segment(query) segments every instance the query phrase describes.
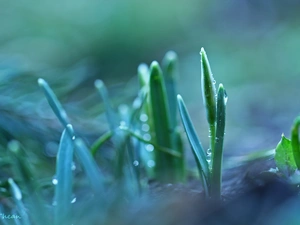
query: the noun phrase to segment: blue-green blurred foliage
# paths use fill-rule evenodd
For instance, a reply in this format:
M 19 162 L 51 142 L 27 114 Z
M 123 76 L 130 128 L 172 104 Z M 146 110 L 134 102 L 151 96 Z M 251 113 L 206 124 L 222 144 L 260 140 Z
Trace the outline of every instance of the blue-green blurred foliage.
M 300 102 L 297 96 L 300 71 L 299 57 L 300 13 L 300 2 L 296 0 L 281 1 L 238 0 L 213 1 L 203 0 L 156 0 L 146 1 L 132 0 L 106 1 L 102 0 L 26 1 L 7 1 L 1 0 L 0 5 L 0 78 L 6 75 L 22 73 L 26 81 L 20 88 L 28 95 L 29 81 L 35 80 L 37 76 L 47 79 L 56 92 L 61 87 L 61 101 L 74 103 L 69 105 L 72 112 L 79 115 L 85 110 L 78 110 L 78 100 L 84 100 L 93 93 L 93 81 L 99 77 L 110 87 L 114 84 L 127 81 L 136 74 L 138 63 L 161 59 L 167 50 L 175 50 L 179 56 L 181 76 L 178 87 L 191 110 L 192 116 L 199 120 L 196 124 L 203 124 L 203 112 L 200 94 L 200 73 L 199 52 L 201 47 L 205 47 L 210 57 L 213 72 L 216 79 L 226 84 L 230 101 L 228 108 L 228 126 L 231 134 L 239 134 L 239 139 L 249 149 L 269 147 L 275 146 L 282 132 L 289 132 L 290 123 L 299 111 Z M 122 96 L 135 94 L 136 88 L 134 83 L 125 87 L 112 89 L 111 95 Z M 89 98 L 85 106 L 80 109 L 93 108 L 94 115 L 99 112 L 92 107 L 97 103 L 97 98 Z M 232 144 L 230 149 L 236 149 L 242 145 L 228 135 L 227 142 Z M 75 82 L 63 89 L 66 84 L 75 77 L 80 82 Z M 200 136 L 206 136 L 205 129 L 199 125 Z M 36 99 L 35 91 L 24 100 Z M 15 89 L 11 82 L 4 87 L 8 90 Z M 243 99 L 246 94 L 247 102 Z

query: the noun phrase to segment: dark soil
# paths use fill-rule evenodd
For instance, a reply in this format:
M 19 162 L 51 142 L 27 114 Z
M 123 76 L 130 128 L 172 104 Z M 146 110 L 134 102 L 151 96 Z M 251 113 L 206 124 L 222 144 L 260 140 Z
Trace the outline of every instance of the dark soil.
M 150 199 L 146 200 L 144 205 L 139 205 L 131 214 L 127 214 L 125 219 L 120 223 L 113 222 L 116 224 L 146 224 L 181 225 L 185 224 L 190 225 L 196 225 L 200 224 L 209 225 L 261 225 L 300 224 L 295 222 L 300 221 L 300 217 L 296 211 L 291 210 L 300 206 L 297 189 L 278 176 L 263 172 L 275 167 L 273 160 L 260 160 L 238 167 L 224 171 L 222 201 L 215 201 L 205 198 L 204 194 L 198 181 L 194 180 L 190 181 L 188 185 L 174 185 L 170 184 L 164 185 L 152 184 L 152 193 Z

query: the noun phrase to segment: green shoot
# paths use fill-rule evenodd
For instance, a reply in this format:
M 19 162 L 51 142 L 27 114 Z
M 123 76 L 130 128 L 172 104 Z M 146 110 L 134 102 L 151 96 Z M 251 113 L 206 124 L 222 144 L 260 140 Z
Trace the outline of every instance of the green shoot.
M 59 101 L 54 93 L 48 84 L 44 79 L 40 78 L 39 77 L 38 82 L 39 86 L 42 88 L 50 106 L 57 117 L 63 126 L 66 127 L 68 123 L 69 125 L 69 120 L 65 111 L 61 105 Z
M 84 170 L 89 181 L 92 189 L 94 193 L 97 197 L 102 197 L 104 194 L 104 180 L 103 176 L 100 171 L 99 168 L 93 158 L 85 144 L 80 138 L 76 138 L 78 139 L 75 139 L 75 154 L 76 158 L 80 161 L 82 166 L 83 166 Z
M 196 162 L 200 173 L 200 178 L 202 182 L 203 186 L 206 196 L 210 196 L 210 172 L 208 163 L 201 143 L 197 135 L 194 127 L 184 102 L 181 96 L 179 95 L 178 94 L 177 98 L 179 109 L 180 114 L 184 128 L 186 132 L 187 136 L 192 148 L 195 159 Z
M 207 116 L 207 120 L 209 125 L 210 147 L 210 148 L 207 153 L 209 157 L 211 157 L 210 156 L 214 150 L 215 141 L 216 135 L 216 92 L 215 83 L 216 83 L 213 77 L 208 59 L 205 51 L 203 47 L 200 52 L 201 60 L 201 78 L 202 92 L 203 102 L 206 109 Z
M 202 72 L 201 70 L 202 92 L 203 100 L 206 111 L 207 120 L 209 125 L 210 148 L 207 152 L 207 157 L 196 134 L 196 132 L 190 118 L 183 100 L 180 95 L 177 97 L 179 109 L 183 125 L 192 148 L 198 167 L 201 179 L 206 195 L 215 199 L 220 199 L 221 195 L 222 177 L 223 144 L 225 131 L 225 122 L 227 95 L 222 84 L 219 85 L 218 94 L 216 99 L 215 81 L 212 74 L 207 56 L 203 48 L 202 48 L 200 53 L 201 55 L 201 64 Z
M 225 132 L 225 122 L 227 95 L 225 89 L 224 89 L 222 84 L 219 85 L 217 100 L 217 106 L 216 129 L 215 148 L 213 152 L 212 150 L 212 178 L 211 183 L 212 187 L 212 191 L 211 195 L 219 200 L 221 196 L 222 176 L 222 174 L 223 144 Z
M 161 69 L 158 63 L 155 60 L 150 67 L 150 83 L 149 81 L 150 89 L 150 97 L 152 109 L 153 123 L 155 131 L 156 136 L 155 137 L 157 144 L 163 147 L 172 148 L 172 141 L 170 135 L 170 121 L 168 109 L 168 105 L 165 86 Z M 172 158 L 167 154 L 162 152 L 156 151 L 155 154 L 155 161 L 156 165 L 155 167 L 156 173 L 156 177 L 159 181 L 164 182 L 168 182 L 174 180 L 173 171 L 170 171 L 173 166 L 173 162 Z
M 55 196 L 54 200 L 55 206 L 55 212 L 54 216 L 55 224 L 57 225 L 66 223 L 68 218 L 70 215 L 72 192 L 73 177 L 72 173 L 73 153 L 74 146 L 72 138 L 69 134 L 65 128 L 62 134 L 61 138 L 58 152 L 57 156 L 56 169 L 56 178 L 58 182 L 55 187 Z M 72 130 L 71 124 L 66 126 L 71 130 Z
M 29 220 L 28 213 L 27 215 L 26 209 L 22 201 L 22 194 L 20 189 L 17 184 L 16 184 L 12 178 L 9 178 L 8 180 L 8 184 L 9 183 L 12 195 L 17 207 L 17 210 L 20 214 L 20 216 L 24 225 L 29 225 L 31 224 Z

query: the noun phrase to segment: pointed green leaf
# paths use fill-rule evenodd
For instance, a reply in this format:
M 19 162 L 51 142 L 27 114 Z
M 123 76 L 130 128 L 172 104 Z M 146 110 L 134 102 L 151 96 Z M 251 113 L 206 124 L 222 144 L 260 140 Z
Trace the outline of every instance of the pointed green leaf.
M 209 195 L 210 179 L 210 173 L 209 168 L 203 148 L 200 141 L 197 136 L 195 129 L 193 125 L 186 107 L 184 102 L 181 96 L 177 94 L 177 98 L 179 109 L 179 110 L 183 125 L 192 148 L 195 159 L 199 169 L 200 175 L 202 179 L 203 185 L 207 196 Z
M 150 91 L 151 109 L 153 118 L 153 122 L 155 133 L 155 138 L 158 145 L 168 148 L 172 148 L 172 142 L 170 134 L 170 120 L 169 116 L 165 86 L 161 69 L 158 63 L 155 60 L 150 67 Z M 156 164 L 155 168 L 157 177 L 160 181 L 172 181 L 173 179 L 172 175 L 173 171 L 171 170 L 173 167 L 172 157 L 168 154 L 159 151 L 155 151 L 155 160 Z
M 17 184 L 16 184 L 12 178 L 9 178 L 8 180 L 8 184 L 9 183 L 12 195 L 17 207 L 18 214 L 21 218 L 22 220 L 22 224 L 26 225 L 30 225 L 31 224 L 28 216 L 27 211 L 23 203 L 22 198 L 22 194 L 20 189 Z
M 38 81 L 39 86 L 42 88 L 50 106 L 57 117 L 63 125 L 65 127 L 69 124 L 69 120 L 66 113 L 56 96 L 53 91 L 48 84 L 44 79 L 39 78 Z
M 102 80 L 96 80 L 94 84 L 100 95 L 103 101 L 105 109 L 105 112 L 110 129 L 111 130 L 113 131 L 119 124 L 119 120 L 117 117 L 116 113 L 111 105 L 109 100 L 107 88 L 106 87 Z
M 177 111 L 178 113 L 177 106 L 177 100 L 176 98 L 177 94 L 176 85 L 176 81 L 178 74 L 178 70 L 177 66 L 178 62 L 178 58 L 176 53 L 172 51 L 168 51 L 170 52 L 167 52 L 163 60 L 162 65 L 164 78 L 165 80 L 166 90 L 168 101 L 169 110 L 170 114 L 170 126 L 172 131 L 175 132 L 175 130 L 177 126 Z
M 208 59 L 205 51 L 203 47 L 200 52 L 201 58 L 201 75 L 202 93 L 204 105 L 206 109 L 208 123 L 211 125 L 214 125 L 216 121 L 216 94 L 215 81 L 212 74 Z
M 282 135 L 281 139 L 277 146 L 275 150 L 275 158 L 276 166 L 278 167 L 279 171 L 288 176 L 296 170 L 297 168 L 294 158 L 293 152 L 292 149 L 291 141 Z
M 215 147 L 213 151 L 212 152 L 212 182 L 211 180 L 212 187 L 212 191 L 211 195 L 215 198 L 220 199 L 221 195 L 222 177 L 222 170 L 223 150 L 223 146 L 225 131 L 226 110 L 227 96 L 226 92 L 222 84 L 220 84 L 218 89 L 217 106 L 217 113 L 216 128 Z
M 62 134 L 58 151 L 56 163 L 56 178 L 58 182 L 55 188 L 55 196 L 54 200 L 56 204 L 55 209 L 55 213 L 54 218 L 57 225 L 66 223 L 68 218 L 70 215 L 72 192 L 73 177 L 72 170 L 73 156 L 74 146 L 72 138 L 66 128 Z M 72 126 L 69 124 L 67 124 L 68 129 L 73 130 Z
M 103 184 L 104 186 L 104 180 L 98 166 L 90 153 L 90 152 L 84 143 L 82 139 L 76 139 L 75 142 L 75 155 L 78 160 L 81 164 L 84 169 L 86 175 L 91 185 L 91 187 L 95 194 L 99 195 L 97 196 L 102 196 L 103 194 L 104 189 Z
M 292 129 L 291 136 L 291 142 L 293 154 L 295 162 L 297 166 L 298 170 L 300 170 L 300 150 L 299 135 L 300 117 L 297 117 L 294 122 Z

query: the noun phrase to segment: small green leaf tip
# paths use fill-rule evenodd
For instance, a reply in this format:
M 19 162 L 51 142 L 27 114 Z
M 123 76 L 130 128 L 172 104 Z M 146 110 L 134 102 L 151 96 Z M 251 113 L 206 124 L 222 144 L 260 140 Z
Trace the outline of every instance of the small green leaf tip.
M 44 79 L 40 78 L 39 77 L 38 82 L 39 86 L 41 87 L 45 85 L 46 83 Z
M 103 81 L 98 79 L 94 82 L 94 86 L 98 89 L 101 89 L 104 85 Z
M 9 177 L 8 182 L 11 188 L 15 199 L 20 200 L 18 201 L 22 200 L 22 194 L 19 188 L 11 177 L 10 179 Z
M 175 78 L 174 76 L 174 72 L 176 69 L 177 64 L 178 60 L 178 58 L 177 54 L 173 51 L 168 51 L 170 52 L 167 52 L 163 60 L 163 64 L 165 68 L 166 72 L 167 78 Z
M 153 61 L 150 66 L 151 76 L 157 77 L 161 75 L 162 73 L 162 71 L 160 67 L 158 62 L 157 61 Z
M 138 74 L 141 74 L 148 73 L 148 68 L 147 64 L 143 63 L 141 63 L 138 67 Z
M 200 52 L 201 58 L 201 77 L 202 93 L 204 105 L 206 107 L 207 117 L 208 123 L 213 126 L 216 121 L 216 94 L 215 81 L 212 74 L 208 59 L 205 51 L 202 47 Z

